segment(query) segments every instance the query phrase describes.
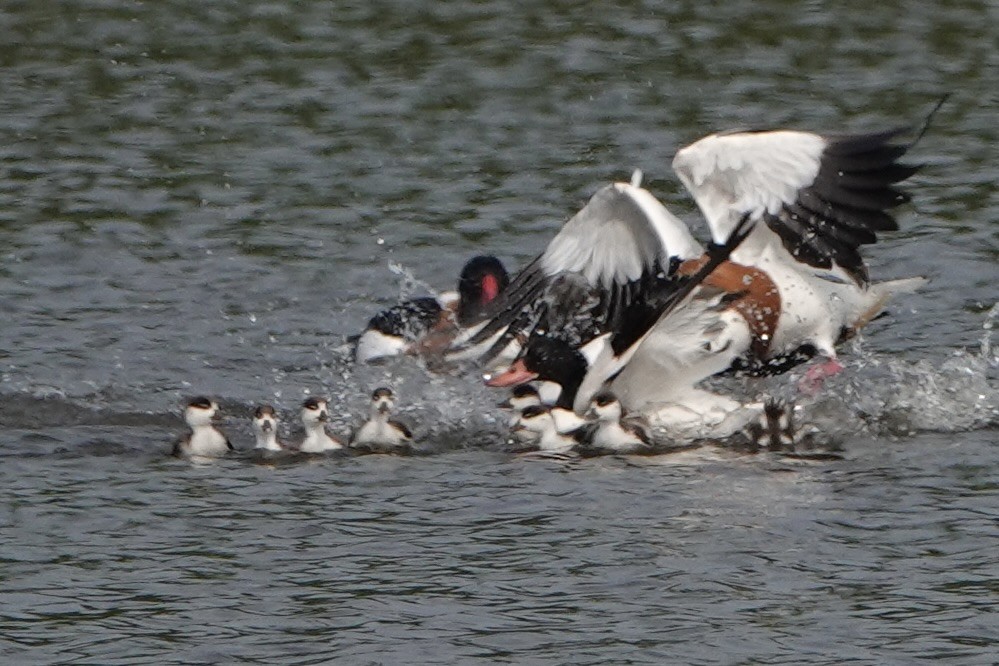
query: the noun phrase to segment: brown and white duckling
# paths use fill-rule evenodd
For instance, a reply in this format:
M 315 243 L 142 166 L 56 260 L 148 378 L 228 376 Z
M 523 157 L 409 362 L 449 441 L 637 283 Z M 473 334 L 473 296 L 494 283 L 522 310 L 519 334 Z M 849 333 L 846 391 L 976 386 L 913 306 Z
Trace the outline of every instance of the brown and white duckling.
M 532 435 L 539 451 L 564 453 L 572 450 L 578 443 L 577 437 L 573 434 L 564 434 L 559 432 L 556 426 L 556 422 L 549 407 L 542 405 L 534 405 L 524 408 L 517 423 L 512 430 L 515 436 L 521 437 L 518 433 L 523 431 Z
M 271 405 L 266 404 L 256 407 L 253 418 L 253 427 L 256 440 L 255 449 L 271 451 L 291 450 L 291 447 L 279 441 L 277 437 L 278 418 L 274 409 Z
M 344 445 L 335 438 L 329 435 L 326 430 L 326 424 L 329 420 L 328 403 L 326 399 L 322 398 L 311 397 L 304 401 L 301 413 L 301 418 L 305 431 L 305 436 L 297 450 L 306 453 L 318 453 L 343 449 Z
M 189 401 L 184 412 L 184 418 L 191 431 L 183 436 L 175 443 L 172 454 L 179 457 L 184 456 L 221 456 L 233 449 L 232 444 L 224 434 L 215 426 L 214 421 L 220 410 L 219 405 L 214 401 L 206 397 L 196 397 Z
M 522 384 L 513 387 L 510 396 L 505 400 L 497 405 L 502 409 L 512 411 L 508 423 L 509 427 L 514 427 L 519 421 L 521 413 L 526 407 L 543 404 L 539 391 L 532 384 Z
M 829 447 L 834 443 L 830 441 L 820 441 L 818 429 L 813 425 L 799 423 L 795 416 L 797 408 L 793 403 L 771 398 L 764 401 L 763 411 L 758 418 L 747 425 L 742 433 L 751 452 L 767 451 L 777 452 L 794 457 L 805 457 L 815 459 L 837 459 L 841 458 Z
M 394 395 L 391 389 L 382 387 L 377 389 L 372 393 L 369 419 L 354 433 L 350 441 L 351 448 L 372 452 L 402 452 L 407 451 L 411 448 L 412 434 L 409 428 L 400 421 L 391 419 L 391 411 L 394 406 Z
M 593 397 L 588 414 L 595 422 L 587 434 L 586 451 L 593 454 L 606 453 L 647 453 L 652 451 L 654 446 L 650 429 L 646 421 L 640 417 L 626 414 L 622 404 L 614 394 L 604 390 Z

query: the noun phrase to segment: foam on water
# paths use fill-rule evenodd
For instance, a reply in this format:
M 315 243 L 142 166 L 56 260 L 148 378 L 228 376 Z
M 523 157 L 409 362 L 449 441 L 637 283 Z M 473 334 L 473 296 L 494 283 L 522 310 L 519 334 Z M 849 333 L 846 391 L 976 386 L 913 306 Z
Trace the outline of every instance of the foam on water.
M 911 436 L 920 431 L 943 432 L 958 432 L 999 426 L 999 390 L 994 373 L 999 366 L 999 361 L 993 349 L 991 336 L 999 308 L 997 303 L 986 315 L 978 350 L 953 350 L 944 358 L 909 360 L 884 356 L 864 350 L 859 340 L 853 344 L 856 355 L 849 358 L 847 370 L 828 382 L 825 391 L 816 401 L 802 401 L 806 417 L 829 433 L 843 434 L 850 431 L 875 435 Z
M 910 437 L 919 432 L 954 432 L 999 427 L 999 389 L 995 376 L 999 363 L 992 337 L 999 310 L 998 303 L 987 312 L 977 350 L 953 350 L 939 358 L 908 359 L 867 350 L 862 340 L 855 340 L 844 354 L 847 370 L 829 380 L 817 398 L 802 397 L 795 389 L 803 369 L 765 380 L 732 379 L 715 382 L 745 402 L 773 396 L 795 401 L 799 408 L 798 420 L 820 430 L 823 441 L 832 446 L 858 436 Z M 251 400 L 244 395 L 217 395 L 226 411 L 226 428 L 240 449 L 252 446 L 249 417 L 256 404 L 270 401 L 282 414 L 282 436 L 293 441 L 298 435 L 298 411 L 304 397 L 323 394 L 331 403 L 331 430 L 345 438 L 366 417 L 371 390 L 389 385 L 397 393 L 396 415 L 411 427 L 422 451 L 432 452 L 467 447 L 502 447 L 506 439 L 507 415 L 495 406 L 506 394 L 485 387 L 476 368 L 463 368 L 449 374 L 430 371 L 422 360 L 402 356 L 381 364 L 359 365 L 352 362 L 350 345 L 337 339 L 315 348 L 311 362 L 294 367 L 271 367 L 268 373 L 247 378 L 246 385 L 266 387 L 269 392 Z M 48 385 L 8 385 L 0 404 L 0 420 L 8 429 L 41 430 L 48 428 L 136 428 L 157 432 L 182 430 L 178 404 L 188 387 L 164 392 L 162 387 L 107 385 L 79 392 Z M 144 408 L 151 403 L 163 405 L 157 409 Z

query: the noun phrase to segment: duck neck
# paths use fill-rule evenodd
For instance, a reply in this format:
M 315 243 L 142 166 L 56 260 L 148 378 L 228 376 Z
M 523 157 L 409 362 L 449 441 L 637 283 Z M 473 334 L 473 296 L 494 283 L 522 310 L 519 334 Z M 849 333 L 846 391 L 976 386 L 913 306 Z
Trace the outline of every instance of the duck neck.
M 373 406 L 370 411 L 369 422 L 380 425 L 385 425 L 388 423 L 390 416 L 390 412 L 387 410 L 382 410 L 377 406 Z
M 582 374 L 575 373 L 565 378 L 559 383 L 561 387 L 561 391 L 555 404 L 554 407 L 566 409 L 570 411 L 574 411 L 574 402 L 583 378 Z
M 257 436 L 257 448 L 272 450 L 276 450 L 280 448 L 277 442 L 276 433 L 273 431 L 258 433 Z

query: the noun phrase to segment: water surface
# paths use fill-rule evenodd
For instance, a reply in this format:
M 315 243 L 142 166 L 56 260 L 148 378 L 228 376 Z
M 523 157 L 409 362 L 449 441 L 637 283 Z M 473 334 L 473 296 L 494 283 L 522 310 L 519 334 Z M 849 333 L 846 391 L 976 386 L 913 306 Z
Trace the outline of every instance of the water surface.
M 925 658 L 992 664 L 997 642 L 997 360 L 987 337 L 999 274 L 996 8 L 986 2 L 870 6 L 866 3 L 731 2 L 720 6 L 657 3 L 381 2 L 345 7 L 327 3 L 9 2 L 0 11 L 0 280 L 0 537 L 0 655 L 12 663 L 633 663 L 908 663 Z M 712 450 L 666 459 L 527 462 L 503 452 L 498 398 L 471 377 L 432 377 L 410 363 L 354 369 L 342 342 L 377 310 L 407 294 L 451 286 L 465 258 L 486 251 L 523 266 L 599 186 L 643 168 L 651 191 L 703 235 L 693 204 L 668 167 L 675 149 L 717 129 L 782 126 L 856 132 L 917 123 L 944 93 L 953 93 L 912 155 L 926 167 L 909 185 L 914 202 L 899 211 L 900 229 L 866 251 L 876 280 L 925 274 L 928 287 L 898 300 L 843 356 L 849 369 L 811 409 L 842 447 L 843 461 L 806 462 Z M 372 387 L 393 384 L 426 454 L 265 464 L 242 457 L 194 466 L 166 458 L 183 397 L 205 392 L 223 400 L 237 446 L 250 446 L 246 415 L 256 402 L 274 402 L 289 418 L 307 393 L 332 396 L 340 433 L 354 424 Z M 763 387 L 784 395 L 794 383 L 791 376 Z

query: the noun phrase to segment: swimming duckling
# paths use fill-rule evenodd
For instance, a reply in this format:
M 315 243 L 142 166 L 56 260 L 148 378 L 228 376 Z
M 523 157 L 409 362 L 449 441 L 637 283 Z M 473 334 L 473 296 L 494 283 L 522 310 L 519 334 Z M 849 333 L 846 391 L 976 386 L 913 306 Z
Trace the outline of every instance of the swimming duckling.
M 411 449 L 412 434 L 409 428 L 399 421 L 390 418 L 392 409 L 394 405 L 394 395 L 391 389 L 382 387 L 377 389 L 372 393 L 369 419 L 353 434 L 349 445 L 353 448 L 374 453 L 399 452 L 407 452 Z
M 291 447 L 277 440 L 277 431 L 278 419 L 274 408 L 270 405 L 265 404 L 257 407 L 253 417 L 253 425 L 256 441 L 255 449 L 273 451 L 289 450 Z
M 220 410 L 219 405 L 214 401 L 206 397 L 196 397 L 189 401 L 184 412 L 185 421 L 192 430 L 175 443 L 172 453 L 175 456 L 221 456 L 233 449 L 232 444 L 224 434 L 215 426 L 213 421 Z
M 513 387 L 509 397 L 497 405 L 502 409 L 512 411 L 509 421 L 509 426 L 513 427 L 519 422 L 521 413 L 525 407 L 544 404 L 537 388 L 530 384 L 522 384 Z
M 542 405 L 534 405 L 524 408 L 517 424 L 513 429 L 514 436 L 521 437 L 520 432 L 525 431 L 533 436 L 539 451 L 564 452 L 571 451 L 578 441 L 575 433 L 571 434 L 560 433 L 557 428 L 555 420 L 549 407 Z
M 590 404 L 588 415 L 595 420 L 588 433 L 585 448 L 580 451 L 593 455 L 623 453 L 648 453 L 652 451 L 653 445 L 650 428 L 642 417 L 627 415 L 618 398 L 610 391 L 603 391 L 594 396 Z
M 344 445 L 338 440 L 327 433 L 325 425 L 329 420 L 328 404 L 327 399 L 311 397 L 304 401 L 301 413 L 301 418 L 305 431 L 305 436 L 297 450 L 306 453 L 318 453 L 343 449 Z

